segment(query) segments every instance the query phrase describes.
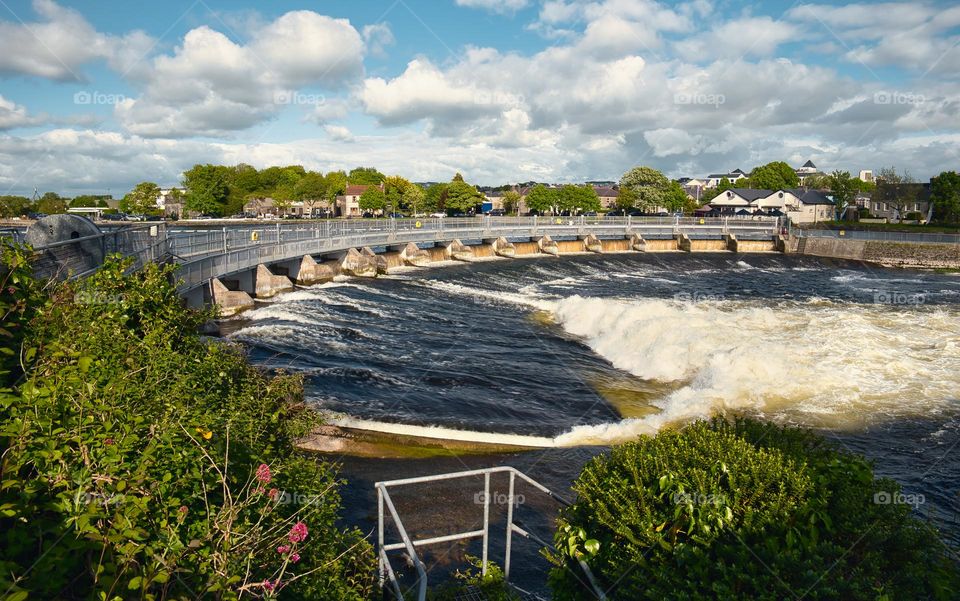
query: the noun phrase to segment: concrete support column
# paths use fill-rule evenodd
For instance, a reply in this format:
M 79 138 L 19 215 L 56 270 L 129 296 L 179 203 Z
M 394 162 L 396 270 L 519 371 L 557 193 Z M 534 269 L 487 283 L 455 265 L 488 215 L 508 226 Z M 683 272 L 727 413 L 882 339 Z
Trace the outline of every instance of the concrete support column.
M 340 263 L 340 269 L 342 273 L 358 277 L 376 277 L 378 272 L 376 259 L 362 253 L 356 249 L 349 249 L 343 258 Z
M 692 252 L 692 243 L 688 235 L 681 233 L 677 234 L 677 238 L 679 250 L 687 252 Z
M 543 253 L 555 256 L 559 256 L 559 248 L 556 242 L 549 236 L 545 235 L 536 239 L 539 250 Z
M 484 240 L 484 243 L 490 243 L 495 254 L 502 257 L 513 258 L 516 254 L 516 247 L 504 237 L 499 237 L 491 241 Z
M 309 255 L 305 255 L 302 259 L 297 275 L 297 284 L 307 286 L 332 280 L 336 276 L 336 271 L 327 264 L 319 264 Z
M 725 239 L 726 243 L 727 250 L 734 252 L 739 252 L 739 247 L 737 239 L 735 234 L 724 234 L 723 237 Z
M 646 242 L 642 236 L 638 234 L 633 234 L 627 238 L 630 240 L 631 248 L 636 251 L 642 252 L 646 252 Z
M 423 266 L 431 262 L 430 256 L 429 252 L 419 248 L 415 243 L 411 242 L 399 249 L 400 253 L 400 257 L 404 264 L 411 266 Z
M 603 249 L 601 241 L 593 234 L 590 234 L 583 237 L 582 238 L 584 245 L 585 250 L 596 253 L 602 253 Z
M 361 254 L 372 259 L 376 266 L 377 274 L 386 274 L 388 270 L 388 264 L 386 258 L 376 254 L 370 247 L 365 247 L 361 250 Z
M 229 317 L 241 312 L 254 306 L 254 300 L 250 295 L 242 291 L 231 291 L 217 278 L 213 278 L 210 282 L 210 293 L 213 303 L 219 307 L 221 316 Z
M 260 264 L 257 268 L 255 276 L 255 293 L 258 298 L 268 298 L 285 291 L 293 290 L 294 286 L 290 279 L 284 275 L 274 275 L 266 265 Z
M 470 261 L 474 259 L 474 254 L 472 249 L 464 244 L 458 239 L 455 239 L 450 242 L 443 245 L 445 252 L 445 256 L 449 259 L 453 259 L 463 261 Z

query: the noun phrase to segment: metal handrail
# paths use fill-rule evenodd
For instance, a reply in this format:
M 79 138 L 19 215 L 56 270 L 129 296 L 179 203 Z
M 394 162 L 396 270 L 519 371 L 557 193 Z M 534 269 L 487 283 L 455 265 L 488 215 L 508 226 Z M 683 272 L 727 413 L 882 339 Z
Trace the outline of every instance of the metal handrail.
M 427 581 L 426 571 L 416 551 L 417 547 L 453 541 L 482 538 L 481 574 L 486 576 L 488 563 L 490 499 L 490 475 L 498 473 L 509 473 L 509 480 L 504 569 L 504 581 L 509 584 L 513 533 L 535 541 L 544 546 L 550 546 L 515 523 L 513 511 L 515 502 L 515 481 L 517 477 L 567 507 L 571 503 L 510 465 L 378 482 L 374 483 L 378 499 L 378 563 L 379 583 L 382 590 L 388 580 L 397 599 L 403 601 L 404 597 L 388 555 L 390 551 L 405 550 L 418 572 L 418 601 L 426 599 Z M 411 539 L 405 528 L 389 494 L 388 488 L 478 476 L 484 476 L 484 516 L 482 529 L 422 539 Z M 385 543 L 385 507 L 390 513 L 401 539 L 398 543 Z M 599 599 L 606 599 L 604 593 L 600 590 L 588 565 L 581 560 L 580 566 L 586 574 L 588 583 Z

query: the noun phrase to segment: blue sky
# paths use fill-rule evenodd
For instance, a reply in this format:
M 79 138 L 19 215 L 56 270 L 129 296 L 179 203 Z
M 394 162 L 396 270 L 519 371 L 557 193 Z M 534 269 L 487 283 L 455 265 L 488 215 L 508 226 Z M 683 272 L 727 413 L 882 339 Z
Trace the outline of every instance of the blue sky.
M 447 180 L 458 170 L 476 184 L 614 179 L 634 165 L 651 165 L 673 177 L 698 176 L 780 160 L 798 165 L 810 157 L 821 168 L 855 171 L 894 165 L 922 179 L 960 166 L 960 7 L 944 2 L 837 3 L 614 0 L 453 0 L 228 2 L 209 0 L 139 3 L 104 1 L 0 0 L 0 194 L 39 191 L 122 193 L 141 180 L 173 185 L 193 163 L 299 164 L 322 171 L 370 165 L 417 180 Z

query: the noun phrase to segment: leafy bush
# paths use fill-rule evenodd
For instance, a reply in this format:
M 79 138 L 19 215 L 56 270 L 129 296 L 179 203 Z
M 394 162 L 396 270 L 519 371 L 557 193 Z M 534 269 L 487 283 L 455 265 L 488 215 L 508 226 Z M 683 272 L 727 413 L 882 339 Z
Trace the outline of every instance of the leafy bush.
M 960 572 L 932 527 L 910 515 L 910 505 L 888 501 L 901 498 L 899 486 L 891 480 L 874 479 L 870 465 L 860 457 L 837 450 L 813 433 L 742 419 L 732 422 L 716 419 L 619 446 L 589 462 L 574 484 L 579 500 L 562 514 L 551 558 L 555 565 L 550 577 L 556 600 L 592 599 L 576 561 L 585 561 L 610 599 L 864 599 L 956 599 L 960 593 Z
M 250 366 L 239 347 L 201 337 L 196 331 L 211 315 L 185 309 L 176 294 L 170 269 L 152 266 L 135 275 L 124 275 L 125 265 L 117 258 L 84 282 L 59 284 L 45 291 L 25 273 L 22 254 L 6 250 L 7 271 L 0 308 L 22 329 L 0 340 L 7 357 L 18 357 L 22 373 L 5 364 L 9 388 L 0 391 L 0 589 L 17 598 L 104 599 L 173 599 L 257 597 L 303 599 L 360 599 L 372 596 L 375 561 L 370 546 L 358 531 L 337 529 L 338 479 L 332 467 L 296 454 L 293 441 L 314 424 L 314 416 L 301 405 L 302 382 L 294 376 L 271 377 Z

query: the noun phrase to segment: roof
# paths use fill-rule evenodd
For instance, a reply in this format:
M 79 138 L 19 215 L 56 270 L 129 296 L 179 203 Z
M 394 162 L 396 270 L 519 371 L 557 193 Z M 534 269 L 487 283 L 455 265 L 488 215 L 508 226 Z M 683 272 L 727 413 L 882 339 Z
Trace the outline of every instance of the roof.
M 720 179 L 724 178 L 733 179 L 741 177 L 746 177 L 746 174 L 738 169 L 732 172 L 728 173 L 711 174 L 707 176 L 707 179 Z
M 761 198 L 764 198 L 771 195 L 774 191 L 761 189 L 741 188 L 732 188 L 727 191 L 732 192 L 751 202 Z
M 803 204 L 812 205 L 833 205 L 835 203 L 821 191 L 817 190 L 802 188 L 795 188 L 786 190 L 798 198 Z
M 368 188 L 375 187 L 371 185 L 347 185 L 344 195 L 362 195 Z
M 614 197 L 618 195 L 618 191 L 612 187 L 606 186 L 597 186 L 593 188 L 599 197 Z
M 808 160 L 801 166 L 804 168 L 811 168 L 816 169 L 816 167 L 812 162 L 812 160 Z

